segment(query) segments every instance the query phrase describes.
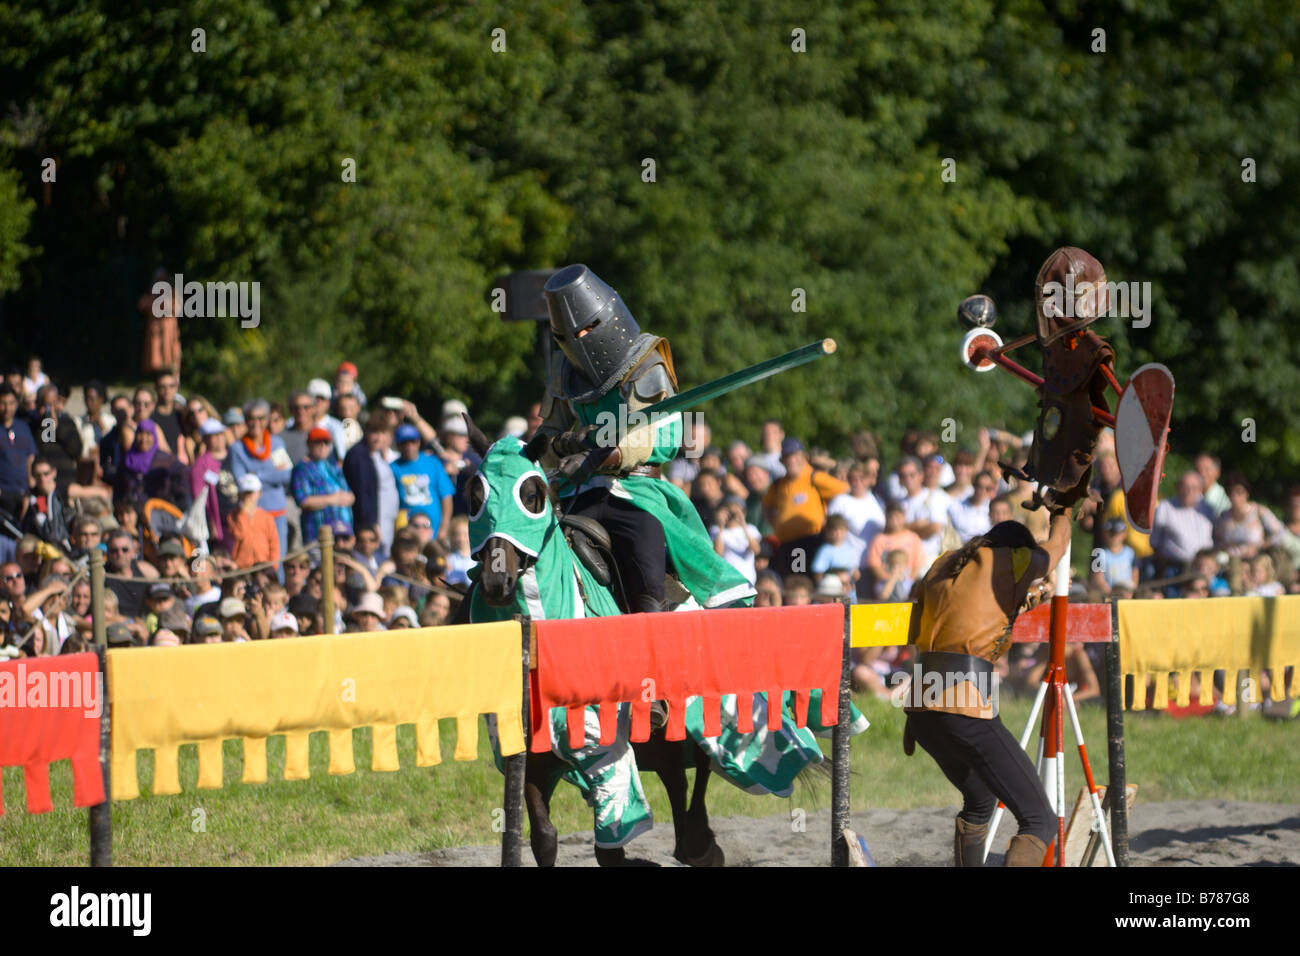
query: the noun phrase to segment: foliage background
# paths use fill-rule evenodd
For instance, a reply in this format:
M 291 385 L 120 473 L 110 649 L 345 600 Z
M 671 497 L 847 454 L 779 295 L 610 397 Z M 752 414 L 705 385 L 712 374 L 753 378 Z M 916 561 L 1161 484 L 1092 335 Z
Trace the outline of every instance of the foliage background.
M 1112 278 L 1152 282 L 1156 299 L 1149 329 L 1106 323 L 1125 374 L 1147 360 L 1167 363 L 1179 382 L 1174 441 L 1179 452 L 1207 446 L 1276 493 L 1300 467 L 1300 347 L 1292 333 L 1300 308 L 1298 12 L 1267 1 L 902 0 L 811 5 L 776 0 L 440 3 L 333 0 L 195 0 L 165 9 L 132 0 L 0 2 L 0 357 L 13 362 L 35 351 L 62 380 L 136 378 L 143 324 L 135 305 L 158 265 L 193 279 L 262 282 L 262 326 L 243 331 L 235 320 L 185 320 L 184 386 L 224 405 L 257 393 L 279 398 L 349 357 L 370 395 L 397 393 L 423 401 L 463 397 L 493 426 L 537 396 L 536 329 L 500 321 L 488 302 L 497 275 L 584 260 L 622 292 L 643 326 L 671 337 L 682 381 L 690 385 L 827 335 L 841 342 L 838 356 L 710 406 L 717 436 L 754 438 L 761 419 L 780 414 L 790 432 L 835 447 L 862 426 L 879 432 L 891 450 L 904 427 L 957 420 L 962 444 L 984 423 L 1030 428 L 1033 395 L 1008 379 L 969 375 L 957 362 L 956 301 L 980 289 L 998 298 L 1004 338 L 1029 330 L 1031 278 L 1052 247 L 1077 243 L 1100 257 Z M 357 160 L 357 183 L 340 182 L 344 157 Z M 1258 422 L 1258 442 L 1241 443 L 1244 417 Z M 790 311 L 792 289 L 807 290 L 807 312 Z M 40 181 L 44 158 L 57 160 L 57 183 Z M 806 30 L 807 53 L 791 52 L 793 29 Z M 191 52 L 193 28 L 206 30 L 206 53 Z M 1257 182 L 1242 182 L 1243 158 L 1256 160 Z M 644 158 L 656 160 L 657 182 L 641 181 Z M 943 159 L 956 159 L 956 182 L 941 181 Z M 496 27 L 506 30 L 506 53 L 490 49 Z M 1093 53 L 1094 29 L 1105 30 L 1106 53 Z

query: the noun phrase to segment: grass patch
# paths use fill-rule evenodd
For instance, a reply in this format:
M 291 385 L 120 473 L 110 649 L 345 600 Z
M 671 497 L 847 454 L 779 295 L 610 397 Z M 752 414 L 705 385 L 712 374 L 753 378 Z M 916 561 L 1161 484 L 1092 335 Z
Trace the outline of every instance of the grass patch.
M 219 790 L 196 790 L 197 758 L 193 746 L 181 749 L 181 795 L 151 796 L 145 783 L 152 779 L 152 754 L 139 754 L 142 797 L 113 804 L 114 862 L 119 865 L 320 865 L 349 857 L 499 842 L 492 812 L 502 804 L 502 778 L 492 765 L 485 730 L 480 732 L 478 761 L 454 762 L 455 721 L 441 723 L 443 763 L 435 768 L 416 768 L 414 727 L 398 727 L 398 749 L 403 770 L 393 773 L 370 772 L 370 732 L 364 729 L 354 732 L 355 774 L 329 776 L 326 734 L 311 736 L 309 781 L 283 781 L 284 738 L 272 738 L 267 742 L 268 783 L 241 785 L 242 747 L 233 740 L 224 744 L 225 786 Z M 1297 722 L 1205 718 L 1178 721 L 1157 713 L 1126 714 L 1128 779 L 1140 786 L 1138 800 L 1214 799 L 1296 803 Z M 873 727 L 852 741 L 852 807 L 954 806 L 958 797 L 931 759 L 920 750 L 910 759 L 901 752 L 902 712 L 875 700 L 858 700 Z M 6 813 L 0 820 L 0 865 L 85 865 L 88 858 L 87 812 L 73 808 L 70 765 L 61 761 L 50 773 L 56 810 L 45 815 L 28 816 L 21 769 L 3 770 Z M 760 816 L 829 807 L 829 781 L 797 786 L 791 798 L 754 797 L 715 779 L 709 789 L 709 812 L 715 816 Z M 560 833 L 589 830 L 592 815 L 573 788 L 563 784 L 551 806 Z M 1106 777 L 1105 713 L 1099 705 L 1082 705 L 1080 719 L 1099 783 Z M 656 776 L 646 775 L 646 789 L 659 825 L 670 825 L 668 802 Z M 1018 736 L 1029 713 L 1029 700 L 1004 700 L 1003 721 Z M 1067 800 L 1082 786 L 1082 772 L 1067 742 Z

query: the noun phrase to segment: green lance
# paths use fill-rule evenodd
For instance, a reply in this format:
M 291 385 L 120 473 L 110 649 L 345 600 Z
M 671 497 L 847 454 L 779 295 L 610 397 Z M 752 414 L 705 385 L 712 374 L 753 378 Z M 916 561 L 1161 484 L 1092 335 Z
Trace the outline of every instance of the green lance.
M 694 387 L 639 410 L 638 414 L 652 420 L 654 416 L 665 416 L 694 407 L 710 400 L 834 353 L 837 347 L 833 338 L 826 338 L 818 342 L 807 345 Z M 580 484 L 603 462 L 608 452 L 607 448 L 595 447 L 584 462 L 582 470 L 573 480 L 575 485 Z
M 668 415 L 691 408 L 704 402 L 834 353 L 837 346 L 833 339 L 827 338 L 820 341 L 791 351 L 694 387 L 640 410 L 647 417 Z

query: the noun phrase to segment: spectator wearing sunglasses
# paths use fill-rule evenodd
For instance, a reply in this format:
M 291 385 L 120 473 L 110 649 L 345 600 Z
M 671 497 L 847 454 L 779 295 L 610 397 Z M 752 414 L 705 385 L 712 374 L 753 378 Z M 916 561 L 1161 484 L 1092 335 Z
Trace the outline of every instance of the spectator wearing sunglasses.
M 120 613 L 127 618 L 139 618 L 153 578 L 159 577 L 157 571 L 146 563 L 135 558 L 135 543 L 130 534 L 118 529 L 108 536 L 106 562 L 107 586 L 117 597 Z

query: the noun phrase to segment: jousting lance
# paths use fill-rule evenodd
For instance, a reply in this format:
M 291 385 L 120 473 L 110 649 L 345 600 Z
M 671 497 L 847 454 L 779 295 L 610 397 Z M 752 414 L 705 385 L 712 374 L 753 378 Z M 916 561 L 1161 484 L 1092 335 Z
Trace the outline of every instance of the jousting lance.
M 691 408 L 704 402 L 834 353 L 837 347 L 836 342 L 830 337 L 791 351 L 694 387 L 640 410 L 647 417 L 668 415 Z
M 694 387 L 637 411 L 637 415 L 648 421 L 692 408 L 710 400 L 834 353 L 838 344 L 831 338 L 826 338 Z M 609 450 L 605 447 L 595 446 L 584 462 L 581 472 L 572 480 L 578 485 L 603 461 Z

